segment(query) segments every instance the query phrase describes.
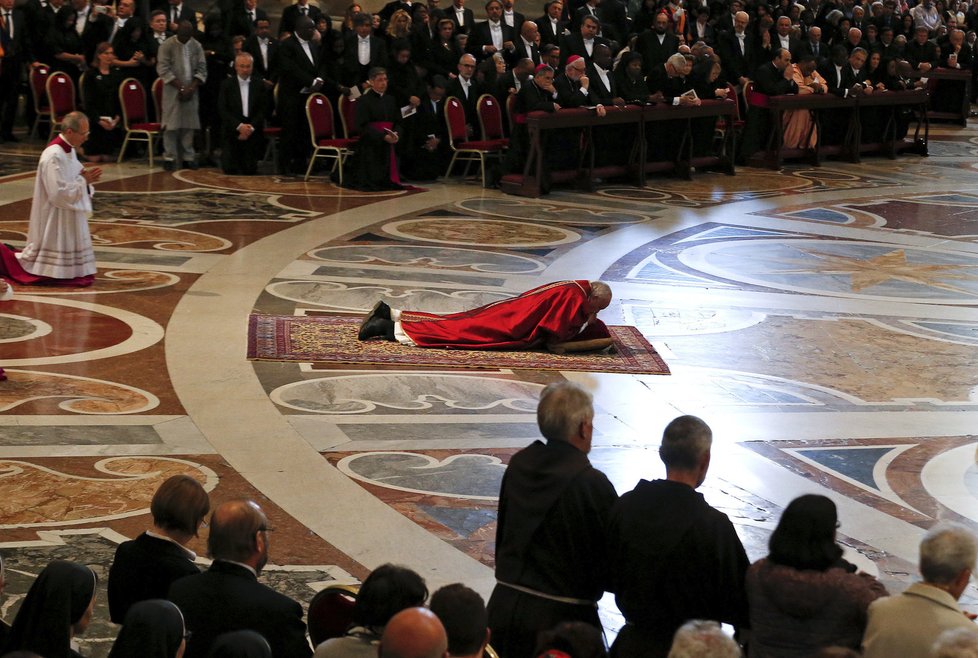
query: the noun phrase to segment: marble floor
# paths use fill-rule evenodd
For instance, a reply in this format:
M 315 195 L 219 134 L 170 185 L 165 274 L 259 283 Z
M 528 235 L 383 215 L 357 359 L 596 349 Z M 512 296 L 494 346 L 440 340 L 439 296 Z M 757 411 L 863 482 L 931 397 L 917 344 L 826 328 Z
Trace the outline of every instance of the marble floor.
M 138 161 L 106 166 L 91 222 L 99 268 L 95 287 L 82 290 L 17 287 L 13 301 L 0 303 L 0 362 L 10 378 L 0 385 L 0 545 L 9 577 L 0 612 L 9 622 L 38 569 L 53 558 L 79 559 L 105 575 L 116 545 L 148 526 L 148 501 L 158 483 L 175 472 L 189 473 L 203 481 L 215 502 L 246 495 L 261 502 L 275 529 L 266 581 L 305 603 L 326 583 L 355 581 L 383 562 L 404 563 L 422 572 L 431 588 L 461 580 L 487 595 L 492 586 L 496 493 L 508 457 L 535 438 L 534 401 L 544 384 L 566 377 L 594 391 L 597 414 L 593 459 L 622 492 L 663 472 L 655 451 L 663 426 L 677 414 L 692 413 L 707 419 L 716 433 L 713 465 L 703 491 L 734 520 L 752 559 L 766 554 L 766 540 L 786 503 L 803 492 L 821 492 L 837 501 L 849 556 L 898 591 L 914 578 L 919 536 L 938 519 L 955 519 L 978 529 L 978 309 L 978 131 L 971 127 L 933 126 L 930 157 L 868 158 L 861 164 L 789 165 L 781 172 L 742 168 L 735 177 L 700 171 L 693 182 L 653 177 L 645 189 L 607 184 L 591 196 L 563 190 L 539 201 L 509 197 L 464 181 L 430 184 L 423 191 L 371 194 L 343 191 L 321 180 L 227 177 L 212 169 L 167 173 Z M 247 361 L 246 335 L 249 313 L 362 315 L 381 296 L 401 306 L 444 311 L 461 309 L 564 278 L 604 279 L 616 293 L 606 321 L 637 326 L 667 360 L 673 375 L 655 376 L 515 370 L 406 369 Z M 0 240 L 17 246 L 25 237 L 38 145 L 0 146 Z M 83 650 L 104 656 L 114 635 L 103 596 Z M 610 633 L 621 622 L 608 598 L 602 606 Z M 969 589 L 962 602 L 978 613 L 978 591 Z

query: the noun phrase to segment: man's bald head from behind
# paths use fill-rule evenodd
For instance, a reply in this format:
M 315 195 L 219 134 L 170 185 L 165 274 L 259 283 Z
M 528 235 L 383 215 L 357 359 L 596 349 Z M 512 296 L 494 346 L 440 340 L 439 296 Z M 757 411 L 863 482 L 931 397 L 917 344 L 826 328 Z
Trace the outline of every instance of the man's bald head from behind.
M 436 615 L 426 608 L 414 607 L 403 610 L 392 617 L 386 626 L 378 650 L 378 658 L 448 658 L 448 642 L 445 630 Z

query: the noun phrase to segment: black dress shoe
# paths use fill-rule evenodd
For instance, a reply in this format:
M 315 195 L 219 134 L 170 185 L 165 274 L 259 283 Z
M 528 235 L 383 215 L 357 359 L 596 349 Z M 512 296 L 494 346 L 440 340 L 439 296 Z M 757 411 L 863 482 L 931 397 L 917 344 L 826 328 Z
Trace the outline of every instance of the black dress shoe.
M 395 341 L 394 332 L 394 325 L 393 321 L 379 317 L 371 317 L 361 325 L 358 335 L 358 340 L 363 341 L 375 338 L 382 338 L 391 341 Z
M 388 320 L 392 320 L 391 311 L 390 307 L 384 301 L 378 301 L 372 309 L 368 317 L 379 317 Z

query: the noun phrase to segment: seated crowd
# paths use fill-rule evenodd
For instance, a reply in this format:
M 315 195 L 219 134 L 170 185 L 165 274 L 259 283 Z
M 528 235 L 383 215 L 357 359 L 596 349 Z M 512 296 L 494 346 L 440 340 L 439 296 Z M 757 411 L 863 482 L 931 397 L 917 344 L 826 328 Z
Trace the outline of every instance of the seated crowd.
M 978 71 L 974 65 L 978 1 L 937 0 L 908 5 L 907 0 L 645 0 L 627 8 L 622 0 L 549 0 L 541 17 L 527 19 L 510 0 L 490 0 L 483 6 L 487 20 L 478 22 L 463 0 L 441 8 L 438 1 L 393 0 L 373 16 L 352 4 L 339 24 L 304 0 L 285 9 L 276 35 L 267 14 L 252 0 L 218 0 L 201 19 L 180 0 L 38 0 L 0 0 L 5 18 L 0 29 L 0 140 L 12 141 L 19 96 L 28 93 L 28 72 L 44 64 L 69 76 L 79 88 L 79 105 L 93 120 L 85 155 L 92 161 L 107 159 L 122 145 L 123 133 L 118 89 L 124 78 L 139 81 L 148 96 L 157 78 L 163 82 L 160 116 L 148 118 L 162 125 L 166 168 L 219 163 L 228 174 L 253 174 L 265 149 L 266 127 L 274 127 L 279 137 L 276 166 L 280 174 L 306 173 L 312 148 L 305 106 L 312 92 L 325 94 L 340 125 L 339 97 L 360 98 L 346 131 L 360 134 L 350 164 L 349 185 L 366 189 L 396 187 L 400 177 L 426 181 L 444 174 L 452 153 L 444 115 L 446 97 L 456 97 L 464 108 L 467 139 L 484 140 L 476 110 L 479 97 L 486 93 L 497 99 L 513 141 L 498 173 L 521 172 L 527 150 L 524 122 L 527 112 L 587 107 L 603 117 L 605 107 L 657 103 L 684 105 L 736 95 L 752 80 L 759 93 L 829 93 L 844 96 L 919 86 L 934 68 Z M 786 117 L 785 145 L 805 149 L 817 140 L 808 111 Z M 629 136 L 607 129 L 594 156 L 599 163 L 617 163 L 629 156 Z M 548 166 L 555 168 L 579 161 L 580 140 L 563 134 L 548 144 Z M 649 150 L 653 157 L 676 160 L 680 146 L 673 126 L 649 131 Z M 692 152 L 700 156 L 715 149 L 715 119 L 691 130 Z M 751 113 L 742 159 L 761 147 L 767 119 Z M 939 102 L 961 106 L 961 92 L 956 85 Z M 26 123 L 36 122 L 34 103 L 27 102 Z M 837 132 L 837 121 L 826 121 L 826 132 Z M 842 136 L 825 134 L 828 143 Z
M 195 478 L 179 475 L 163 483 L 152 500 L 152 528 L 119 546 L 107 579 L 111 620 L 122 625 L 109 658 L 200 658 L 230 656 L 317 658 L 608 658 L 596 604 L 606 590 L 613 593 L 625 622 L 609 651 L 612 657 L 727 658 L 788 658 L 865 656 L 871 658 L 974 658 L 978 653 L 978 627 L 957 604 L 975 570 L 978 538 L 961 524 L 941 523 L 923 535 L 918 553 L 921 581 L 892 596 L 878 580 L 847 561 L 835 534 L 840 526 L 835 503 L 823 495 L 800 495 L 785 508 L 770 538 L 767 556 L 751 564 L 731 521 L 696 491 L 706 478 L 711 462 L 712 431 L 693 415 L 676 418 L 664 430 L 659 453 L 667 471 L 664 479 L 643 480 L 620 498 L 606 476 L 589 462 L 594 415 L 590 394 L 566 381 L 544 388 L 536 415 L 543 438 L 512 456 L 501 484 L 496 542 L 496 586 L 488 602 L 464 584 L 447 585 L 430 595 L 424 579 L 412 569 L 385 563 L 365 578 L 337 632 L 311 646 L 301 604 L 258 581 L 270 554 L 268 519 L 255 501 L 233 500 L 219 504 L 210 515 L 207 545 L 212 564 L 201 572 L 186 544 L 196 535 L 210 509 L 209 497 Z M 78 657 L 74 639 L 90 625 L 98 578 L 88 566 L 55 560 L 37 576 L 0 644 L 3 656 Z M 343 615 L 339 608 L 320 609 L 313 603 L 308 616 L 321 627 L 323 615 Z

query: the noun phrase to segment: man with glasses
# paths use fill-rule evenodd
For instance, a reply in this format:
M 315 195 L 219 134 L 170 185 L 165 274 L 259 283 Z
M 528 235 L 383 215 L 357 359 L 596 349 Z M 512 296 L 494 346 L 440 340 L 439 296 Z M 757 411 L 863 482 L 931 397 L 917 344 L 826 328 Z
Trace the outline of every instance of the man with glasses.
M 178 580 L 170 587 L 169 598 L 179 607 L 185 618 L 186 628 L 193 634 L 187 645 L 185 658 L 202 658 L 207 655 L 216 638 L 226 632 L 247 629 L 260 633 L 269 643 L 276 658 L 307 658 L 313 654 L 306 637 L 306 629 L 300 604 L 256 580 L 268 560 L 269 538 L 268 520 L 261 508 L 254 501 L 241 499 L 227 502 L 217 507 L 211 516 L 207 550 L 214 562 L 207 571 Z
M 473 137 L 479 133 L 475 128 L 478 124 L 477 103 L 479 97 L 484 93 L 483 88 L 475 76 L 476 70 L 476 58 L 469 53 L 461 57 L 458 64 L 458 76 L 449 83 L 446 89 L 446 96 L 456 98 L 464 105 L 468 136 Z
M 82 112 L 71 112 L 63 119 L 61 132 L 42 153 L 37 170 L 26 245 L 21 253 L 16 253 L 0 244 L 0 273 L 20 284 L 53 284 L 75 286 L 90 286 L 94 280 L 96 263 L 87 220 L 92 211 L 93 184 L 100 179 L 102 171 L 99 167 L 84 168 L 75 151 L 87 141 L 90 131 L 88 118 Z

